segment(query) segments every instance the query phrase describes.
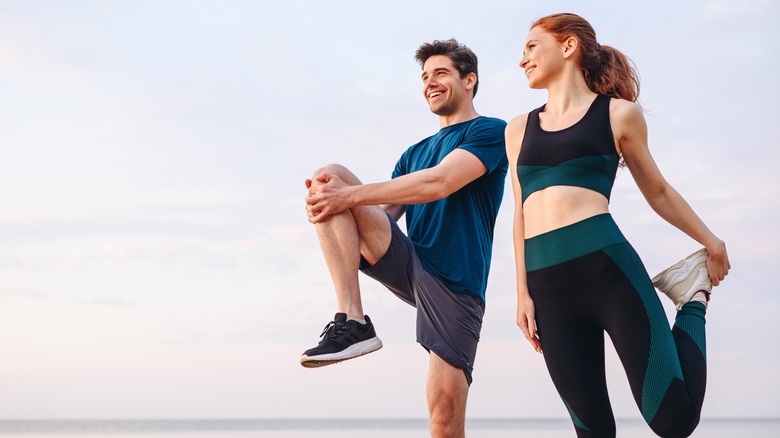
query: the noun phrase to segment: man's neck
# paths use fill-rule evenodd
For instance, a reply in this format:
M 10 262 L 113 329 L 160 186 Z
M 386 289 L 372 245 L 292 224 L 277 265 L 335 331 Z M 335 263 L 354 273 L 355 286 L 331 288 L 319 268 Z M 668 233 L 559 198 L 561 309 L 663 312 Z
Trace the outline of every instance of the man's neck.
M 439 120 L 440 128 L 447 127 L 456 124 L 471 120 L 479 116 L 479 115 L 471 105 L 467 110 L 459 111 L 453 114 L 447 115 L 439 116 Z

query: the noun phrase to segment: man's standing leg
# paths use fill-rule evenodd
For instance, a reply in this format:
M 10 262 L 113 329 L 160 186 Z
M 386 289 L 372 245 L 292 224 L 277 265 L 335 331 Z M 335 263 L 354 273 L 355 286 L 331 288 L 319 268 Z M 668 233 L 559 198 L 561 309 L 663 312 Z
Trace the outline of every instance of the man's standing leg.
M 337 214 L 331 215 L 325 220 L 316 224 L 318 236 L 323 254 L 334 285 L 337 301 L 337 314 L 323 332 L 319 345 L 306 351 L 301 358 L 301 365 L 308 367 L 316 367 L 334 363 L 366 354 L 381 348 L 381 342 L 374 332 L 373 324 L 363 313 L 358 276 L 361 253 L 370 263 L 375 263 L 386 251 L 389 246 L 391 237 L 390 227 L 386 213 L 379 206 L 357 206 Z M 325 173 L 338 176 L 343 182 L 349 185 L 361 184 L 358 178 L 347 169 L 338 165 L 330 165 L 314 173 L 312 190 L 316 192 L 318 186 L 316 180 L 317 175 Z
M 427 395 L 430 417 L 430 426 L 432 438 L 461 438 L 465 436 L 465 414 L 469 385 L 463 370 L 452 366 L 431 351 L 427 388 Z

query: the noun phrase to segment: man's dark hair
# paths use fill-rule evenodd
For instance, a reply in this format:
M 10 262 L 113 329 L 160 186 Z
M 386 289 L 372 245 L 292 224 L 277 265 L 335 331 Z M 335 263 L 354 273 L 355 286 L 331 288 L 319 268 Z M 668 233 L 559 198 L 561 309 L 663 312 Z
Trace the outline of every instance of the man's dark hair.
M 459 73 L 461 78 L 473 72 L 477 77 L 473 90 L 472 97 L 476 95 L 479 82 L 478 75 L 478 62 L 477 57 L 473 51 L 453 38 L 446 40 L 436 40 L 431 43 L 423 43 L 417 50 L 415 54 L 415 58 L 422 67 L 427 59 L 432 56 L 439 55 L 444 55 L 448 56 Z

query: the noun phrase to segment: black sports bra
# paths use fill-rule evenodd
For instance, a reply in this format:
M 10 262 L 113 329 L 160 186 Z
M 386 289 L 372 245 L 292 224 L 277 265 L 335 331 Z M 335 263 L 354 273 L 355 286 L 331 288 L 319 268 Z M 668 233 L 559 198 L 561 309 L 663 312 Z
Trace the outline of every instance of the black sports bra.
M 534 192 L 551 186 L 564 185 L 588 188 L 602 194 L 609 200 L 620 157 L 617 152 L 609 118 L 610 97 L 598 94 L 583 118 L 570 127 L 557 131 L 545 131 L 540 127 L 539 114 L 545 106 L 536 109 L 529 113 L 521 149 L 517 163 L 517 172 L 522 191 L 523 202 Z

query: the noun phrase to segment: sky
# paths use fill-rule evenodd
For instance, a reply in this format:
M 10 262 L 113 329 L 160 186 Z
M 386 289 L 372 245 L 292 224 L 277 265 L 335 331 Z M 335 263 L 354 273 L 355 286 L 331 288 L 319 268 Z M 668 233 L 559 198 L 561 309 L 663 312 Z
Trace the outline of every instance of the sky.
M 780 350 L 776 320 L 780 299 L 776 276 L 780 247 L 777 218 L 780 213 L 780 154 L 776 138 L 779 63 L 771 44 L 779 38 L 780 3 L 767 0 L 621 2 L 617 1 L 352 1 L 24 1 L 0 0 L 0 389 L 0 419 L 427 417 L 424 387 L 429 356 L 414 340 L 414 310 L 368 278 L 361 278 L 364 305 L 385 347 L 363 358 L 320 369 L 303 369 L 297 362 L 335 313 L 335 298 L 313 229 L 304 216 L 304 181 L 317 167 L 334 162 L 348 166 L 366 183 L 387 180 L 399 155 L 410 145 L 438 131 L 438 120 L 425 105 L 414 51 L 422 42 L 455 37 L 479 55 L 480 88 L 474 104 L 479 114 L 508 119 L 544 104 L 546 92 L 529 89 L 518 64 L 531 21 L 554 12 L 576 12 L 592 22 L 601 44 L 617 47 L 635 62 L 641 77 L 640 102 L 646 110 L 651 152 L 665 176 L 728 247 L 733 271 L 714 292 L 708 313 L 708 385 L 703 417 L 780 417 Z M 471 418 L 567 417 L 547 374 L 542 357 L 532 350 L 515 324 L 514 269 L 511 236 L 512 192 L 508 184 L 496 227 L 486 311 L 467 414 Z M 626 170 L 619 170 L 610 211 L 652 275 L 701 247 L 651 211 Z M 618 417 L 640 418 L 615 352 L 608 346 L 607 372 L 614 410 Z M 663 301 L 671 320 L 672 303 Z

